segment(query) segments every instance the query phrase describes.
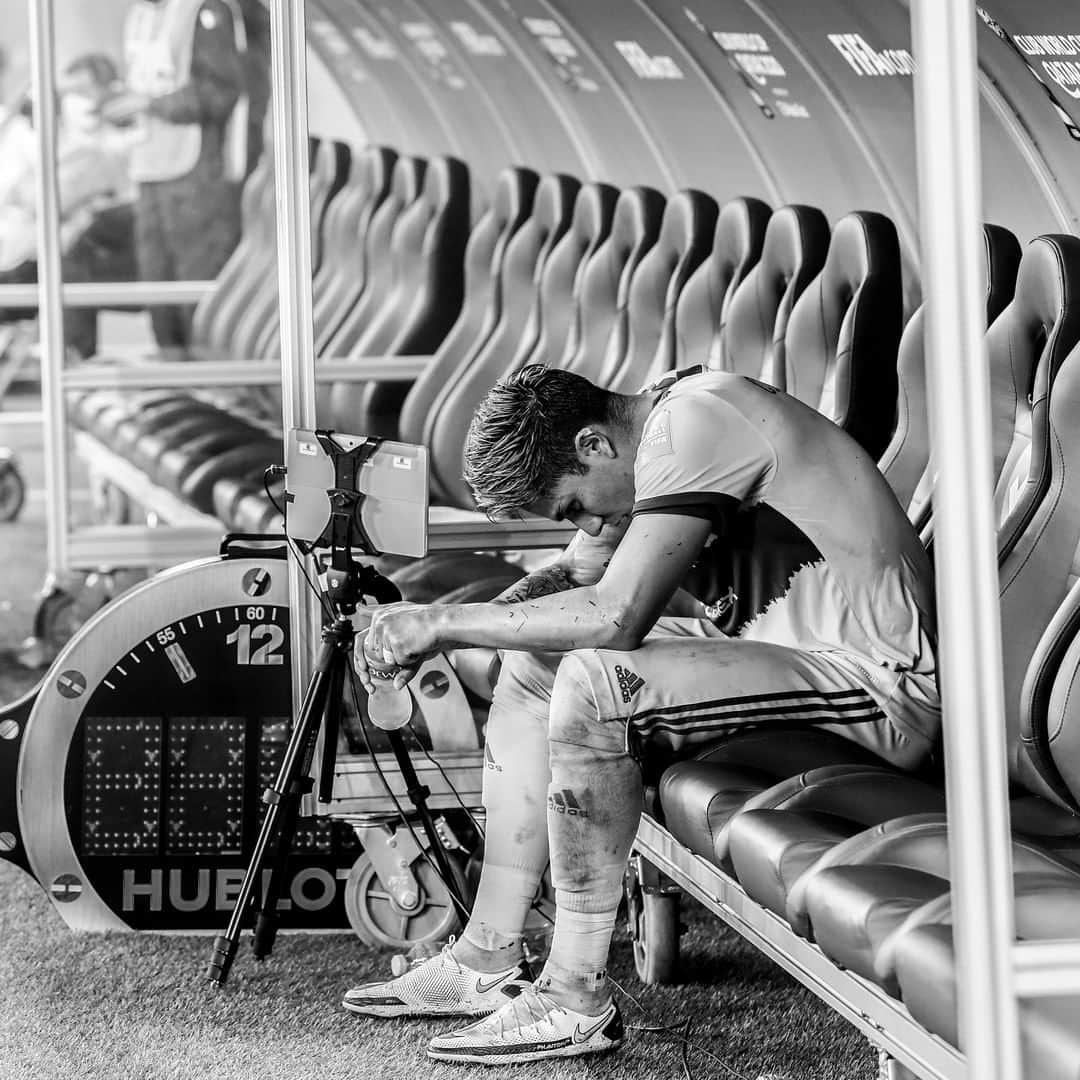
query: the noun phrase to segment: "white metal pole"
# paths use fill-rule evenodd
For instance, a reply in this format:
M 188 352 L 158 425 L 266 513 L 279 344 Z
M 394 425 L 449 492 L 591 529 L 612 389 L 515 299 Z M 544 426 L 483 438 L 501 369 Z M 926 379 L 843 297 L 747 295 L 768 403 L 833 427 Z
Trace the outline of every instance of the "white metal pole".
M 1012 965 L 1014 933 L 999 602 L 995 535 L 988 369 L 984 340 L 980 160 L 974 8 L 969 0 L 917 0 L 912 4 L 917 149 L 931 437 L 938 474 L 934 495 L 935 541 L 950 851 L 960 1028 L 970 1076 L 985 1080 L 1017 1080 L 1022 1075 Z
M 315 401 L 309 182 L 305 0 L 274 0 L 270 3 L 271 27 L 272 106 L 277 222 L 277 256 L 279 291 L 281 354 L 282 420 L 285 434 L 293 427 L 311 428 L 315 427 Z M 295 562 L 289 559 L 293 698 L 294 715 L 298 712 L 310 672 L 318 621 L 316 604 Z
M 68 469 L 63 388 L 64 342 L 60 232 L 60 202 L 57 175 L 57 117 L 55 87 L 55 21 L 54 0 L 28 0 L 31 53 L 31 79 L 37 147 L 37 246 L 39 322 L 42 348 L 41 375 L 46 501 L 46 547 L 47 571 L 50 576 L 62 574 L 68 569 L 69 508 L 68 503 Z

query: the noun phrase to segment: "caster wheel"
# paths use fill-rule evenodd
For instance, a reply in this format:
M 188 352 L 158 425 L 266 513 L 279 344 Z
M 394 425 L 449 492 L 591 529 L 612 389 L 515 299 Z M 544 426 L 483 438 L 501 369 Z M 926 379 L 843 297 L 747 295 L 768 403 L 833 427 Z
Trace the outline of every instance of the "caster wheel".
M 360 856 L 354 864 L 345 883 L 344 902 L 350 926 L 363 941 L 378 948 L 407 952 L 422 942 L 444 940 L 461 929 L 462 921 L 449 892 L 438 876 L 433 866 L 424 859 L 419 860 L 410 867 L 420 886 L 420 894 L 416 905 L 410 909 L 402 907 L 378 877 L 367 854 Z M 455 860 L 451 859 L 456 886 L 464 896 L 470 896 L 465 875 Z
M 630 862 L 625 881 L 629 930 L 632 939 L 635 968 L 640 979 L 647 985 L 672 983 L 676 981 L 678 967 L 680 926 L 679 915 L 680 896 L 678 891 L 664 892 L 643 886 L 642 860 L 637 856 Z
M 101 524 L 112 525 L 128 524 L 133 520 L 132 505 L 127 493 L 110 481 L 102 477 L 91 477 L 91 502 L 95 521 Z
M 9 456 L 0 457 L 0 522 L 12 522 L 18 517 L 25 500 L 25 483 L 16 463 L 13 457 Z
M 65 590 L 57 589 L 44 596 L 39 605 L 34 618 L 34 636 L 45 644 L 53 657 L 73 635 L 84 620 L 79 612 L 75 597 Z

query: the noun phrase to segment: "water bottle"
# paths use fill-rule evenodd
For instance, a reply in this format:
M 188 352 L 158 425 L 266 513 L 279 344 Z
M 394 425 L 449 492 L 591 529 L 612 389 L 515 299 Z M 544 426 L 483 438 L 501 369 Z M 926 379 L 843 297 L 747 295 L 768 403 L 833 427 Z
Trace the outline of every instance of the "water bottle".
M 405 726 L 410 720 L 412 713 L 412 699 L 408 686 L 398 689 L 393 686 L 393 680 L 401 669 L 397 666 L 366 656 L 367 663 L 374 689 L 368 699 L 368 715 L 373 724 L 383 730 L 395 730 Z

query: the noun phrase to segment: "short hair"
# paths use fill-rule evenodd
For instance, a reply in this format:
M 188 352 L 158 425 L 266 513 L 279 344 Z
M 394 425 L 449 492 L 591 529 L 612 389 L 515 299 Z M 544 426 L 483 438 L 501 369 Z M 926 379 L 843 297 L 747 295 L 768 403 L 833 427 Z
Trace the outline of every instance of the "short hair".
M 598 387 L 577 374 L 534 363 L 497 383 L 482 400 L 471 422 L 465 444 L 464 478 L 471 487 L 477 507 L 493 520 L 519 516 L 524 509 L 549 496 L 563 476 L 587 472 L 577 455 L 575 436 L 585 426 L 596 423 L 623 423 L 625 413 L 622 396 Z

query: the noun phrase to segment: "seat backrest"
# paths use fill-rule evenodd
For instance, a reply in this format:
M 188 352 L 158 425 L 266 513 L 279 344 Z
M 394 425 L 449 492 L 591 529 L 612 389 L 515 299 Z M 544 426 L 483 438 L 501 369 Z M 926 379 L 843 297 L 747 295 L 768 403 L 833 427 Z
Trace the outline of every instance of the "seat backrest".
M 713 369 L 722 370 L 721 341 L 732 297 L 744 278 L 760 257 L 771 208 L 761 200 L 749 197 L 731 199 L 720 208 L 711 253 L 691 276 L 679 298 L 676 312 L 677 366 L 682 367 L 702 363 Z
M 664 197 L 656 190 L 646 187 L 631 187 L 621 192 L 616 203 L 609 235 L 583 267 L 574 314 L 561 366 L 593 381 L 598 381 L 609 356 L 624 356 L 628 334 L 627 300 L 634 273 L 659 236 L 665 203 Z
M 242 231 L 240 241 L 216 279 L 215 289 L 201 300 L 194 311 L 192 327 L 193 343 L 205 347 L 214 344 L 212 329 L 219 313 L 243 280 L 258 280 L 256 269 L 270 260 L 276 252 L 275 180 L 273 155 L 269 147 L 243 186 L 241 201 Z
M 526 326 L 510 369 L 517 370 L 529 363 L 557 364 L 565 351 L 585 265 L 609 234 L 618 192 L 613 186 L 601 183 L 583 185 L 576 196 L 570 227 L 552 250 L 545 264 Z
M 513 167 L 501 171 L 495 181 L 492 204 L 473 229 L 466 247 L 464 269 L 464 298 L 460 314 L 423 374 L 412 386 L 402 408 L 399 424 L 399 436 L 407 442 L 426 443 L 437 411 L 436 404 L 452 383 L 452 376 L 482 345 L 493 329 L 501 309 L 499 274 L 509 240 L 530 215 L 539 177 L 531 170 Z
M 356 181 L 348 203 L 334 223 L 327 222 L 323 263 L 319 275 L 325 279 L 322 288 L 316 287 L 313 296 L 313 310 L 316 355 L 321 355 L 348 313 L 356 304 L 366 285 L 368 267 L 365 257 L 365 241 L 372 217 L 387 195 L 397 155 L 394 151 L 381 147 L 369 146 L 358 154 L 359 169 L 355 171 Z M 341 192 L 335 206 L 341 202 L 345 193 Z
M 419 198 L 422 191 L 426 160 L 402 155 L 395 162 L 388 192 L 372 216 L 364 241 L 364 258 L 368 270 L 365 287 L 357 303 L 349 312 L 327 347 L 326 353 L 336 359 L 347 357 L 391 292 L 393 284 L 391 264 L 391 246 L 394 227 L 400 215 Z
M 1040 365 L 1033 387 L 1031 458 L 1045 461 L 1046 480 L 1043 495 L 1025 518 L 999 565 L 1008 758 L 1011 778 L 1032 791 L 1070 805 L 1060 784 L 1047 781 L 1056 770 L 1042 767 L 1045 763 L 1029 741 L 1042 729 L 1043 738 L 1033 740 L 1045 750 L 1053 740 L 1046 727 L 1045 702 L 1036 687 L 1041 670 L 1048 670 L 1048 644 L 1055 635 L 1054 618 L 1076 584 L 1080 543 L 1080 413 L 1080 348 L 1076 339 L 1067 358 L 1055 367 Z M 1080 320 L 1080 238 L 1055 236 L 1034 242 L 1070 240 L 1071 256 L 1058 266 L 1066 271 L 1070 322 Z M 999 533 L 999 546 L 1008 542 L 1012 518 Z M 1025 266 L 1022 262 L 1017 294 L 1025 288 Z M 1054 723 L 1061 727 L 1062 715 Z
M 468 167 L 457 158 L 439 157 L 428 160 L 422 188 L 415 201 L 403 209 L 392 229 L 390 249 L 391 292 L 353 347 L 352 356 L 376 355 L 397 352 L 395 344 L 412 312 L 431 303 L 432 273 L 441 279 L 441 300 L 443 313 L 450 316 L 443 326 L 447 329 L 459 312 L 463 290 L 463 257 L 468 235 L 470 197 Z
M 435 352 L 460 313 L 464 290 L 464 252 L 469 234 L 470 188 L 468 167 L 457 159 L 441 157 L 428 161 L 422 196 L 399 217 L 392 239 L 393 291 L 355 348 L 353 355 L 430 355 Z M 353 389 L 362 389 L 357 412 L 344 412 L 363 432 L 393 439 L 397 435 L 400 410 L 410 385 L 405 381 L 352 384 Z
M 500 275 L 502 310 L 491 335 L 465 369 L 457 374 L 455 383 L 441 403 L 433 425 L 430 445 L 432 470 L 450 501 L 458 506 L 472 507 L 472 497 L 462 475 L 464 441 L 473 413 L 483 396 L 508 368 L 513 359 L 549 255 L 570 226 L 574 203 L 580 184 L 575 178 L 559 174 L 550 174 L 542 178 L 536 191 L 532 214 L 509 241 Z
M 326 139 L 318 143 L 310 176 L 309 190 L 310 200 L 311 256 L 312 270 L 317 273 L 322 261 L 325 219 L 337 196 L 347 182 L 351 170 L 352 152 L 347 145 L 336 140 Z
M 724 334 L 721 341 L 721 366 L 723 370 L 751 376 L 784 390 L 786 374 L 785 335 L 790 314 L 798 298 L 824 265 L 829 243 L 829 226 L 823 213 L 815 207 L 788 205 L 774 212 L 767 225 L 760 258 L 737 289 L 731 300 Z
M 785 391 L 817 410 L 855 438 L 876 460 L 888 445 L 894 425 L 897 395 L 896 357 L 902 326 L 902 301 L 899 241 L 892 220 L 876 212 L 853 212 L 843 217 L 833 229 L 824 266 L 794 305 L 785 336 Z
M 278 329 L 280 313 L 277 274 L 263 274 L 256 293 L 244 305 L 243 313 L 239 315 L 229 341 L 229 350 L 236 359 L 260 358 L 279 355 Z M 324 140 L 314 145 L 309 182 L 311 254 L 312 273 L 316 274 L 321 263 L 323 227 L 328 209 L 344 184 L 349 172 L 352 153 L 346 145 L 335 140 Z
M 617 392 L 633 393 L 675 367 L 677 350 L 675 321 L 678 299 L 689 278 L 710 253 L 719 208 L 710 195 L 688 188 L 678 192 L 668 201 L 657 241 L 643 259 L 630 280 L 627 311 L 628 331 L 626 352 L 622 358 L 610 357 L 611 365 L 601 375 L 601 384 Z
M 921 305 L 909 319 L 900 340 L 897 365 L 898 383 L 897 414 L 892 439 L 879 460 L 879 466 L 902 505 L 908 508 L 909 516 L 918 530 L 926 526 L 929 513 L 932 477 L 927 468 L 929 457 L 929 423 L 926 389 L 923 310 Z M 988 223 L 983 230 L 986 265 L 986 305 L 988 326 L 1013 298 L 1021 252 L 1019 242 L 1011 231 Z

